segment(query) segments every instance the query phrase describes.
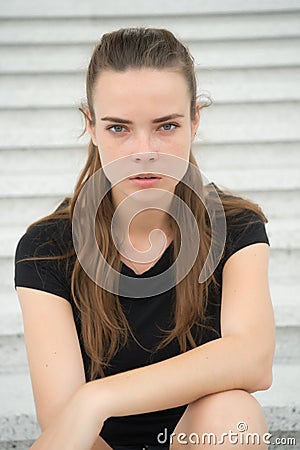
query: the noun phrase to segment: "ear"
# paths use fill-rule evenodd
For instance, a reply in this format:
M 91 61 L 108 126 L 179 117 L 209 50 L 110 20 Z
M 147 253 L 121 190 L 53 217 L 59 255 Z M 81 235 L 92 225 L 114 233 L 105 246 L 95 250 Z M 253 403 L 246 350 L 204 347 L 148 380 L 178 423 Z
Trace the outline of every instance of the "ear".
M 196 103 L 196 110 L 195 117 L 192 122 L 192 140 L 194 140 L 196 132 L 197 132 L 200 122 L 200 107 L 199 103 Z
M 91 137 L 92 140 L 94 145 L 97 146 L 98 146 L 95 133 L 95 128 L 92 124 L 91 116 L 90 112 L 88 108 L 85 109 L 86 124 L 86 128 Z

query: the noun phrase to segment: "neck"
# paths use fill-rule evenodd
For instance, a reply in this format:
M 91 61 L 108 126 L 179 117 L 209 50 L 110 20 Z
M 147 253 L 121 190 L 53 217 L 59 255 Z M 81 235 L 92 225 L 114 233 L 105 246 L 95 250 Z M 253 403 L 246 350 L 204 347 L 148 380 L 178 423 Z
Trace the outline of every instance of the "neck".
M 117 238 L 121 247 L 128 248 L 129 239 L 135 248 L 141 251 L 147 251 L 150 246 L 150 238 L 153 245 L 160 247 L 166 247 L 172 239 L 171 232 L 170 217 L 168 213 L 170 202 L 170 196 L 166 199 L 162 199 L 153 207 L 147 207 L 147 203 L 138 202 L 133 199 L 129 199 L 124 204 L 119 206 L 116 215 L 116 221 L 113 227 Z M 159 232 L 155 232 L 150 236 L 152 230 L 162 230 Z
M 129 234 L 138 239 L 148 239 L 149 235 L 153 229 L 158 229 L 169 233 L 170 225 L 169 214 L 168 216 L 167 212 L 155 209 L 148 209 L 137 214 L 133 219 L 130 225 Z

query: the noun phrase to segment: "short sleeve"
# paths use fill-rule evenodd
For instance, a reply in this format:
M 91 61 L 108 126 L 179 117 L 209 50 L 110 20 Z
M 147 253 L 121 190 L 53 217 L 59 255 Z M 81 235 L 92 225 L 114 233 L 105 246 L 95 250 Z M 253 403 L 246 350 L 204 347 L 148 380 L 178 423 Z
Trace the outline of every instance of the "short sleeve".
M 227 220 L 227 235 L 225 253 L 222 263 L 223 267 L 227 260 L 235 253 L 243 248 L 256 243 L 267 243 L 270 247 L 270 243 L 265 224 L 262 218 L 257 214 L 250 212 L 249 212 L 238 215 L 234 220 L 231 219 Z
M 46 260 L 47 259 L 38 259 L 26 261 L 22 259 L 35 257 L 39 258 L 53 256 L 63 256 L 70 248 L 71 231 L 67 223 L 61 223 L 56 220 L 51 222 L 43 222 L 35 225 L 31 228 L 22 236 L 17 244 L 14 262 L 15 266 L 14 279 L 15 288 L 18 286 L 31 288 L 51 293 L 64 298 L 69 301 L 71 300 L 70 283 L 70 275 L 71 265 L 67 258 Z

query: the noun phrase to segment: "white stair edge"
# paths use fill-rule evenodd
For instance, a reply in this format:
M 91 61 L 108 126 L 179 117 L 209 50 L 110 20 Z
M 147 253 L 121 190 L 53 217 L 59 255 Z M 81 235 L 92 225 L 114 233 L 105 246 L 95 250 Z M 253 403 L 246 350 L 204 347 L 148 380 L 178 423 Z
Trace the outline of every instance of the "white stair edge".
M 101 17 L 97 16 L 92 18 L 79 17 L 75 18 L 71 17 L 66 21 L 43 18 L 18 18 L 8 21 L 1 19 L 0 34 L 0 45 L 13 45 L 17 43 L 21 45 L 34 43 L 38 45 L 54 43 L 58 44 L 69 43 L 93 43 L 99 38 L 99 29 L 102 33 L 121 28 L 139 26 L 170 28 L 170 16 L 146 16 L 140 17 Z M 179 36 L 182 40 L 189 41 L 193 40 L 238 39 L 267 38 L 271 37 L 278 38 L 294 37 L 299 35 L 298 17 L 300 12 L 294 11 L 268 12 L 258 13 L 241 12 L 237 14 L 225 14 L 204 15 L 200 13 L 179 16 L 172 22 L 172 32 Z M 80 28 L 81 33 L 76 32 Z M 34 27 L 35 32 L 31 33 Z
M 241 3 L 240 0 L 227 0 L 223 2 L 219 2 L 219 0 L 202 0 L 199 4 L 199 0 L 184 0 L 175 3 L 171 0 L 164 0 L 154 3 L 150 3 L 145 0 L 132 0 L 124 9 L 124 4 L 122 0 L 116 0 L 112 3 L 107 2 L 101 3 L 101 9 L 97 0 L 89 0 L 89 2 L 78 2 L 71 0 L 67 0 L 62 4 L 59 0 L 43 1 L 37 4 L 34 0 L 27 0 L 26 4 L 21 0 L 13 0 L 6 2 L 1 6 L 0 18 L 33 17 L 57 17 L 61 18 L 68 17 L 85 17 L 98 16 L 105 17 L 110 16 L 115 17 L 117 12 L 121 12 L 121 17 L 130 16 L 161 15 L 167 12 L 173 16 L 187 14 L 192 15 L 200 13 L 204 15 L 208 14 L 233 13 L 251 13 L 299 10 L 299 0 L 289 0 L 289 2 L 281 0 L 252 0 L 251 2 Z

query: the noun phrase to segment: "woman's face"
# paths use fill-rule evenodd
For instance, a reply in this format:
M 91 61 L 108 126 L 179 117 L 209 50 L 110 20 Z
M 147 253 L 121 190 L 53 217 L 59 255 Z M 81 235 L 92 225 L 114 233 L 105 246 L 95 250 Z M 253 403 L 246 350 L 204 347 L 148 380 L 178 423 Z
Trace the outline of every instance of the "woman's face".
M 190 94 L 185 80 L 182 74 L 171 70 L 137 69 L 131 69 L 124 72 L 105 71 L 98 77 L 95 87 L 93 101 L 95 116 L 95 126 L 86 125 L 94 144 L 98 147 L 102 165 L 105 173 L 111 179 L 109 175 L 105 170 L 106 165 L 112 163 L 113 170 L 122 172 L 122 168 L 127 167 L 127 177 L 122 180 L 112 184 L 112 192 L 113 200 L 117 204 L 129 195 L 139 190 L 144 190 L 148 188 L 159 188 L 173 193 L 179 180 L 173 178 L 171 174 L 178 172 L 179 161 L 188 161 L 191 145 L 199 123 L 200 115 L 198 106 L 195 119 L 191 122 L 190 111 Z M 145 180 L 146 174 L 152 174 L 154 178 Z M 166 168 L 169 176 L 164 173 Z M 159 173 L 162 167 L 162 171 L 165 175 Z

